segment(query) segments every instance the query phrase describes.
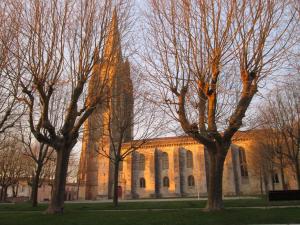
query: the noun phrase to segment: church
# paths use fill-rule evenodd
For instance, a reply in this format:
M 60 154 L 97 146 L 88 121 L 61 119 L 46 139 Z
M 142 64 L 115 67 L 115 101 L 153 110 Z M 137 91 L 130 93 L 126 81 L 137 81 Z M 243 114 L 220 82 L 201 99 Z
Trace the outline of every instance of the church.
M 132 82 L 130 76 L 130 66 L 128 60 L 123 59 L 116 12 L 114 12 L 110 26 L 109 33 L 105 43 L 104 54 L 100 64 L 95 66 L 88 90 L 89 99 L 97 90 L 94 84 L 108 74 L 107 92 L 111 94 L 110 100 L 104 105 L 99 106 L 85 122 L 79 171 L 79 199 L 95 200 L 112 198 L 114 185 L 118 185 L 120 199 L 149 198 L 207 196 L 207 156 L 204 146 L 198 143 L 190 137 L 184 136 L 159 138 L 151 139 L 123 160 L 119 170 L 119 184 L 114 184 L 113 174 L 114 168 L 108 157 L 99 154 L 100 148 L 105 150 L 109 156 L 113 144 L 104 134 L 108 132 L 115 137 L 119 135 L 115 128 L 117 116 L 132 119 L 133 111 Z M 263 192 L 267 185 L 279 190 L 282 186 L 279 172 L 274 171 L 272 176 L 267 177 L 268 181 L 263 180 L 261 171 L 257 164 L 255 142 L 255 136 L 248 132 L 239 132 L 234 136 L 232 145 L 225 161 L 223 179 L 223 192 L 225 196 L 248 195 L 255 195 Z M 123 146 L 125 149 L 132 137 L 132 127 L 125 132 Z M 293 179 L 290 180 L 290 187 L 294 186 Z

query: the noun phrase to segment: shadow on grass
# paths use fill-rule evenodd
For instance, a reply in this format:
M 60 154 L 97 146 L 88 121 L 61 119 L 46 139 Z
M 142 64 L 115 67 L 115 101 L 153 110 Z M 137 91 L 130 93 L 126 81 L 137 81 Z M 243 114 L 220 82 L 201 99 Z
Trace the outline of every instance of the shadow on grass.
M 196 201 L 177 201 L 160 201 L 144 202 L 140 201 L 136 202 L 120 202 L 119 207 L 115 208 L 112 203 L 90 203 L 65 203 L 65 211 L 68 212 L 78 211 L 101 210 L 116 210 L 114 209 L 123 210 L 148 209 L 174 209 L 197 208 L 205 208 L 206 201 L 202 200 Z M 225 207 L 255 207 L 278 206 L 287 206 L 300 205 L 300 201 L 291 201 L 267 202 L 265 198 L 259 198 L 255 199 L 238 199 L 224 200 Z M 39 204 L 38 207 L 31 207 L 30 203 L 8 204 L 0 204 L 0 212 L 14 211 L 18 212 L 27 211 L 43 211 L 47 208 L 47 204 Z

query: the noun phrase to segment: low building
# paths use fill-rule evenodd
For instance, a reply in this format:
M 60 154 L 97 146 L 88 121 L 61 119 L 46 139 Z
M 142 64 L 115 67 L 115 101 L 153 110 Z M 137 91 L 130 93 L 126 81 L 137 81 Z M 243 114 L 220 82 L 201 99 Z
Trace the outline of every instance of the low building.
M 17 186 L 13 187 L 9 187 L 7 191 L 7 200 L 16 202 L 21 201 L 26 201 L 30 200 L 32 188 L 28 183 L 28 179 L 27 178 L 23 178 L 21 179 L 20 179 Z M 51 199 L 52 183 L 54 181 L 48 182 L 50 181 L 43 181 L 38 190 L 38 202 L 43 202 L 50 201 Z M 65 196 L 65 200 L 70 201 L 77 200 L 78 192 L 78 187 L 77 183 L 67 183 L 66 185 Z

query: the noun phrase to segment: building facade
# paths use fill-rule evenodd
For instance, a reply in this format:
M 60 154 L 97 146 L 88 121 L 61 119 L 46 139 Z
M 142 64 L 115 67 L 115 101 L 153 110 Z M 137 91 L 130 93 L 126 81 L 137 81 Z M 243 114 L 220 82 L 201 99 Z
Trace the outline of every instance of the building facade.
M 119 180 L 119 196 L 121 199 L 144 198 L 183 197 L 203 197 L 207 196 L 207 165 L 206 154 L 204 146 L 194 141 L 191 137 L 171 137 L 148 140 L 146 144 L 125 159 L 120 167 Z M 242 133 L 235 138 L 225 160 L 223 178 L 223 194 L 226 196 L 257 195 L 263 193 L 266 188 L 262 174 L 257 164 L 255 139 L 247 137 L 247 133 Z M 273 170 L 273 176 L 268 176 L 267 186 L 268 190 L 278 190 L 282 189 L 282 184 L 281 175 L 279 170 Z M 285 179 L 289 189 L 296 188 L 296 183 L 292 176 L 286 171 Z M 93 198 L 89 198 L 81 192 L 79 192 L 79 199 L 98 199 L 109 198 L 109 195 L 98 195 Z M 99 180 L 97 181 L 105 186 L 105 181 Z M 100 194 L 102 188 L 97 187 Z M 103 168 L 105 172 L 108 169 Z M 127 143 L 124 143 L 125 148 Z

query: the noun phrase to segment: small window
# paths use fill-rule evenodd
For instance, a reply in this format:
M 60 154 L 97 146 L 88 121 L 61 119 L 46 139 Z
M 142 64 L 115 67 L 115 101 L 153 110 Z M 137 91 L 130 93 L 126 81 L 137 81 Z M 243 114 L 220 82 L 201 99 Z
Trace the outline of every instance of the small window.
M 162 155 L 162 169 L 165 170 L 169 169 L 169 165 L 168 154 L 165 152 L 163 152 Z
M 146 182 L 144 178 L 140 178 L 140 188 L 145 188 L 146 186 Z
M 279 178 L 277 173 L 274 173 L 272 177 L 273 184 L 274 183 L 279 183 Z
M 188 176 L 188 186 L 191 186 L 189 187 L 194 186 L 195 186 L 194 176 L 193 175 L 189 175 L 191 176 Z
M 169 187 L 169 178 L 168 177 L 164 177 L 163 180 L 163 187 Z
M 193 168 L 193 154 L 189 149 L 186 153 L 186 167 L 189 168 Z
M 145 170 L 145 156 L 142 154 L 140 154 L 139 159 L 139 170 L 143 170 L 141 171 Z

